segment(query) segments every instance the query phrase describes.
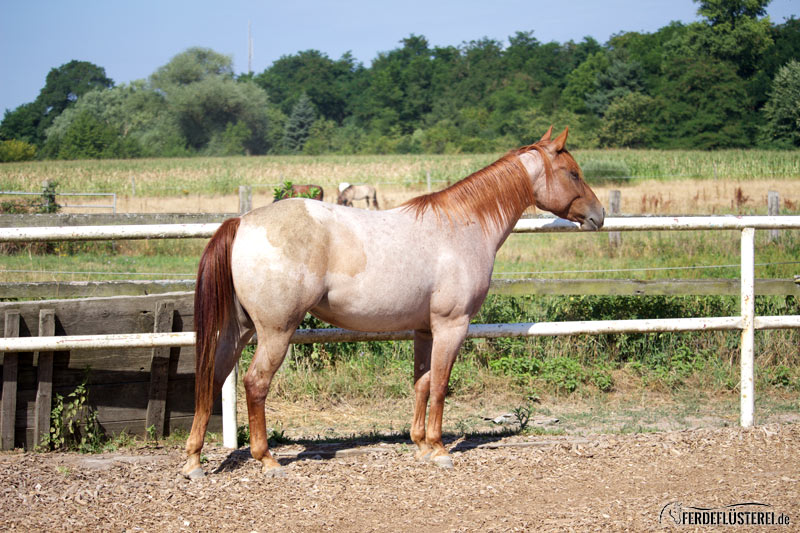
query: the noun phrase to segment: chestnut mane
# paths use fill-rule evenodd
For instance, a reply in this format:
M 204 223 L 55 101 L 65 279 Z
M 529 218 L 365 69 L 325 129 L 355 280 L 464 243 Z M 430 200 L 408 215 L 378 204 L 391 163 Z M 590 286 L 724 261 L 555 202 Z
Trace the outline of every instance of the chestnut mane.
M 519 218 L 525 209 L 534 203 L 535 198 L 532 183 L 524 166 L 519 158 L 522 153 L 534 149 L 540 153 L 544 164 L 546 178 L 549 183 L 552 172 L 552 165 L 540 141 L 532 145 L 525 146 L 510 151 L 498 160 L 486 167 L 472 174 L 443 190 L 416 197 L 404 203 L 401 207 L 413 211 L 418 218 L 430 209 L 439 217 L 444 214 L 451 223 L 454 218 L 464 223 L 475 217 L 485 231 L 490 223 L 500 226 L 507 225 L 510 221 Z

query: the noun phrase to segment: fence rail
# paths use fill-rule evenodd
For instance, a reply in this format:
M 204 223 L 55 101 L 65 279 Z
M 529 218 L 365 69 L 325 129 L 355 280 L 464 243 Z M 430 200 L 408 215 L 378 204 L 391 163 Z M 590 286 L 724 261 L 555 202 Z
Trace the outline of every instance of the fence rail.
M 800 216 L 714 216 L 710 217 L 636 217 L 606 219 L 603 231 L 741 230 L 740 294 L 741 298 L 741 315 L 734 317 L 680 318 L 653 320 L 627 320 L 522 324 L 483 324 L 470 326 L 470 335 L 474 337 L 597 334 L 636 332 L 717 330 L 741 330 L 741 345 L 740 424 L 746 428 L 754 423 L 754 333 L 756 329 L 800 328 L 800 316 L 755 317 L 754 237 L 756 229 L 800 229 Z M 197 238 L 210 236 L 220 224 L 198 224 L 57 228 L 0 228 L 0 241 L 23 242 L 31 241 L 165 238 Z M 64 350 L 66 345 L 84 348 L 95 347 L 93 343 L 106 344 L 96 348 L 117 346 L 116 342 L 131 346 L 180 346 L 193 343 L 193 333 L 153 334 L 102 336 L 98 339 L 89 338 L 45 337 L 22 339 L 0 338 L 0 351 Z M 409 338 L 407 332 L 365 334 L 340 330 L 305 330 L 296 332 L 293 342 L 337 342 L 361 340 L 393 340 Z M 223 392 L 223 437 L 226 446 L 236 446 L 235 381 L 229 378 Z M 521 219 L 514 229 L 515 233 L 572 232 L 579 231 L 576 224 L 560 219 Z

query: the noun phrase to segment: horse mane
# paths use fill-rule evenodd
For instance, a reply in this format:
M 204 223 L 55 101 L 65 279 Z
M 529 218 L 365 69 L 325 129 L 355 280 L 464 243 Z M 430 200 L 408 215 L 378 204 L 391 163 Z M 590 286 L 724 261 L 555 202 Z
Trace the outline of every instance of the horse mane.
M 518 156 L 533 149 L 541 155 L 545 169 L 547 184 L 552 176 L 552 165 L 543 148 L 544 140 L 534 144 L 521 147 L 510 151 L 495 162 L 442 190 L 416 197 L 404 203 L 401 207 L 414 212 L 417 218 L 429 210 L 435 213 L 437 217 L 446 216 L 451 223 L 454 218 L 465 223 L 475 217 L 486 232 L 490 223 L 499 226 L 505 226 L 511 221 L 519 218 L 527 207 L 534 204 L 535 197 L 532 184 L 527 172 Z

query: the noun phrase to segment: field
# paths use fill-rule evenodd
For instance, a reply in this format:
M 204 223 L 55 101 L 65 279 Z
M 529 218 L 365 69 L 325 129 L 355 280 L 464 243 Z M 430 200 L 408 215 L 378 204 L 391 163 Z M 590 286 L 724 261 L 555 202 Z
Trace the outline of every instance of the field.
M 593 409 L 628 412 L 618 399 L 640 392 L 656 395 L 667 404 L 688 393 L 703 392 L 693 402 L 699 420 L 708 417 L 716 426 L 736 420 L 737 336 L 733 333 L 621 336 L 468 343 L 451 385 L 453 398 L 472 403 L 480 398 L 493 397 L 492 410 L 506 410 L 527 404 L 532 396 L 543 401 L 542 410 L 558 408 L 557 415 L 565 421 L 565 400 L 592 405 Z M 453 156 L 364 156 L 213 158 L 126 161 L 42 162 L 0 165 L 0 190 L 36 190 L 45 179 L 58 181 L 58 192 L 117 192 L 119 212 L 236 212 L 239 184 L 253 185 L 255 206 L 270 204 L 272 186 L 283 181 L 319 183 L 326 189 L 326 201 L 332 201 L 339 181 L 375 183 L 382 208 L 391 208 L 426 190 L 426 175 L 429 171 L 434 189 L 459 179 L 496 158 L 498 154 Z M 621 190 L 623 214 L 766 214 L 767 191 L 780 191 L 782 214 L 797 213 L 800 202 L 800 158 L 796 152 L 747 151 L 683 152 L 609 150 L 574 153 L 599 198 L 606 204 L 611 189 Z M 498 254 L 494 277 L 665 279 L 735 278 L 738 274 L 739 248 L 737 232 L 697 232 L 673 233 L 625 233 L 621 248 L 610 248 L 607 234 L 513 235 Z M 298 348 L 295 362 L 288 364 L 275 383 L 272 398 L 285 404 L 272 419 L 295 438 L 317 432 L 331 421 L 309 420 L 306 428 L 297 418 L 278 416 L 279 412 L 295 412 L 293 404 L 360 405 L 351 415 L 357 431 L 403 431 L 408 422 L 399 417 L 387 424 L 385 408 L 378 417 L 355 415 L 370 412 L 370 399 L 380 398 L 384 406 L 410 397 L 410 350 L 408 342 Z M 184 240 L 55 245 L 51 254 L 19 253 L 0 256 L 0 281 L 193 278 L 204 241 Z M 533 298 L 490 297 L 477 322 L 588 319 L 736 314 L 738 305 L 736 297 L 596 297 L 574 295 Z M 759 334 L 760 381 L 766 412 L 796 409 L 800 378 L 796 334 L 784 331 Z M 766 232 L 757 232 L 756 278 L 790 278 L 797 273 L 798 231 L 785 231 L 777 243 L 768 243 Z M 616 428 L 664 429 L 657 420 L 670 417 L 668 408 L 642 416 L 639 405 Z M 798 313 L 796 299 L 789 297 L 759 297 L 759 310 L 773 314 Z M 468 431 L 481 426 L 468 408 L 451 429 Z M 577 422 L 575 432 L 594 431 Z
M 0 484 L 8 488 L 0 505 L 4 529 L 54 529 L 197 530 L 378 531 L 399 523 L 424 530 L 471 531 L 656 529 L 661 511 L 668 503 L 715 508 L 743 502 L 763 502 L 796 521 L 800 396 L 800 339 L 796 331 L 756 333 L 756 429 L 738 429 L 738 334 L 726 332 L 588 336 L 467 342 L 454 369 L 444 415 L 444 432 L 457 467 L 448 473 L 414 461 L 408 436 L 412 398 L 412 356 L 409 342 L 297 346 L 273 382 L 266 413 L 273 448 L 289 473 L 286 479 L 263 479 L 249 456 L 244 395 L 240 394 L 239 419 L 242 448 L 232 453 L 220 447 L 217 434 L 207 438 L 207 479 L 191 484 L 178 477 L 185 434 L 156 442 L 116 436 L 98 449 L 102 455 L 0 453 Z M 58 191 L 117 192 L 119 212 L 236 212 L 239 184 L 253 185 L 255 207 L 270 203 L 272 186 L 284 181 L 322 184 L 330 202 L 340 181 L 375 183 L 382 208 L 390 208 L 425 190 L 428 171 L 435 190 L 496 159 L 496 155 L 443 156 L 274 157 L 125 161 L 55 162 L 0 165 L 0 190 L 38 190 L 45 179 L 58 180 Z M 576 152 L 591 185 L 605 205 L 611 189 L 621 190 L 624 214 L 766 214 L 767 191 L 780 191 L 782 215 L 800 212 L 800 158 L 796 152 L 664 152 L 624 150 Z M 499 252 L 494 277 L 665 279 L 737 278 L 740 240 L 736 232 L 625 233 L 620 248 L 610 248 L 607 234 L 513 235 Z M 188 240 L 77 244 L 57 243 L 48 255 L 25 250 L 0 256 L 0 281 L 193 278 L 204 241 Z M 490 296 L 475 322 L 495 322 L 728 315 L 739 313 L 737 296 L 660 296 L 638 297 L 564 295 L 511 297 Z M 790 278 L 798 273 L 799 231 L 783 231 L 778 242 L 768 242 L 766 232 L 756 233 L 756 278 Z M 760 314 L 800 314 L 795 296 L 761 296 L 755 303 Z M 253 353 L 248 348 L 241 360 L 245 369 Z M 321 327 L 318 321 L 308 318 L 303 327 Z

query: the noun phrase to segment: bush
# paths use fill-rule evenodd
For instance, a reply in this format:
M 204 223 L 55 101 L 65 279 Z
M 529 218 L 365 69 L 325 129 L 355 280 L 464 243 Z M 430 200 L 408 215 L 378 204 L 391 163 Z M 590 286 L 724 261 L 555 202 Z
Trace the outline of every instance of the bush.
M 36 155 L 36 147 L 26 142 L 14 139 L 13 139 L 0 142 L 0 162 L 16 162 L 33 160 Z

